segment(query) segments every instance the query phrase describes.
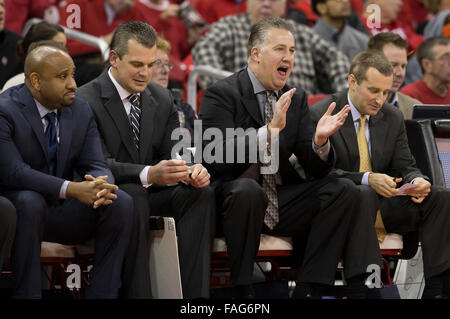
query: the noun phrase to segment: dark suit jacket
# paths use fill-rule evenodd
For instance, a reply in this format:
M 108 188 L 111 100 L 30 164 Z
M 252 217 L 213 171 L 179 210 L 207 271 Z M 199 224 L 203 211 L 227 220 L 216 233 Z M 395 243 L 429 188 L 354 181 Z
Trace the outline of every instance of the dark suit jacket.
M 371 160 L 373 172 L 384 173 L 394 177 L 403 177 L 403 183 L 407 183 L 416 177 L 423 177 L 427 179 L 416 166 L 408 145 L 407 136 L 403 117 L 400 110 L 386 102 L 376 116 L 371 116 L 369 123 L 371 146 Z M 361 184 L 363 173 L 358 172 L 360 163 L 356 132 L 351 113 L 350 113 L 340 130 L 331 136 L 331 141 L 336 153 L 336 162 L 333 174 L 343 177 L 348 177 L 357 184 Z M 331 95 L 311 106 L 311 112 L 314 123 L 316 124 L 320 118 L 326 111 L 331 102 L 336 102 L 336 107 L 332 114 L 338 113 L 348 102 L 347 97 L 347 91 Z
M 110 176 L 109 182 L 114 182 L 111 172 L 107 167 L 101 148 L 101 143 L 96 124 L 89 105 L 77 97 L 72 104 L 59 110 L 59 127 L 60 141 L 57 154 L 56 176 L 49 175 L 49 165 L 44 130 L 40 115 L 35 102 L 28 88 L 23 84 L 9 89 L 0 95 L 0 191 L 13 190 L 30 190 L 35 191 L 52 200 L 57 200 L 64 180 L 73 180 L 74 169 L 81 177 L 88 173 L 94 176 L 105 175 Z
M 141 93 L 141 108 L 142 106 L 140 133 L 140 153 L 135 147 L 129 120 L 119 95 L 106 70 L 97 78 L 83 86 L 77 92 L 78 96 L 88 101 L 94 113 L 103 142 L 104 151 L 108 164 L 114 175 L 117 184 L 130 183 L 141 184 L 139 174 L 146 165 L 154 165 L 162 160 L 171 158 L 171 151 L 176 141 L 171 140 L 172 131 L 179 126 L 178 113 L 174 105 L 172 96 L 169 91 L 156 84 L 151 84 Z
M 247 70 L 243 69 L 227 78 L 217 82 L 207 89 L 202 99 L 199 116 L 202 121 L 204 131 L 209 128 L 218 128 L 226 137 L 226 128 L 241 128 L 245 130 L 252 128 L 257 129 L 264 125 L 258 102 Z M 331 170 L 334 155 L 331 150 L 328 163 L 323 162 L 312 148 L 312 139 L 314 131 L 307 104 L 307 98 L 305 92 L 298 88 L 292 99 L 292 102 L 287 112 L 287 120 L 286 127 L 280 133 L 279 171 L 284 185 L 302 182 L 302 178 L 298 175 L 290 163 L 288 158 L 294 153 L 308 175 L 314 177 L 323 177 Z M 214 141 L 223 147 L 223 163 L 212 163 L 209 167 L 214 178 L 220 177 L 224 180 L 229 180 L 237 178 L 250 167 L 248 151 L 252 143 L 256 143 L 256 140 L 251 140 L 242 136 Z M 234 143 L 234 153 L 236 158 L 238 148 L 244 147 L 246 151 L 245 163 L 225 163 L 227 145 Z M 291 88 L 286 86 L 280 91 L 280 96 Z

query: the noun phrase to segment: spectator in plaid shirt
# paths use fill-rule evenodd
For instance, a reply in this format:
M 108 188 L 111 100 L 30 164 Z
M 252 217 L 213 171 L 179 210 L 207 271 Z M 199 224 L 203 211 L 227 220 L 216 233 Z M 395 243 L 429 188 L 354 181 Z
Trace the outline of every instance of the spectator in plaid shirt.
M 281 17 L 286 11 L 286 0 L 247 0 L 247 13 L 245 14 L 227 16 L 212 25 L 210 29 L 196 45 L 192 52 L 195 65 L 208 65 L 220 69 L 236 72 L 243 68 L 247 65 L 247 43 L 252 25 L 266 18 Z M 348 69 L 350 64 L 346 56 L 317 35 L 308 27 L 292 21 L 295 31 L 295 39 L 296 45 L 295 62 L 288 84 L 292 87 L 302 87 L 308 94 L 327 93 L 333 93 L 347 88 L 347 79 Z M 205 88 L 211 83 L 211 79 L 203 78 L 199 84 Z

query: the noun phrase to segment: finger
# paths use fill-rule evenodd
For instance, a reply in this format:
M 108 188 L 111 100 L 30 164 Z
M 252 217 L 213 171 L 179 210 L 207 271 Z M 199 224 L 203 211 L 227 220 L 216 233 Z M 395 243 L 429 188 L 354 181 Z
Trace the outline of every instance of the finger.
M 167 175 L 164 179 L 164 182 L 167 184 L 175 183 L 183 180 L 187 180 L 189 177 L 188 173 L 180 172 L 179 173 L 175 173 Z
M 111 184 L 104 182 L 102 184 L 97 186 L 97 188 L 102 189 L 110 190 L 110 191 L 114 190 L 118 190 L 118 186 L 114 184 Z
M 97 200 L 93 203 L 93 207 L 94 209 L 99 207 L 103 204 L 105 200 L 104 198 L 101 198 Z
M 100 198 L 106 195 L 108 191 L 107 189 L 102 189 L 101 191 L 97 192 L 96 197 L 99 198 Z
M 325 114 L 327 115 L 331 115 L 336 106 L 336 103 L 334 102 L 332 102 L 329 106 Z
M 186 166 L 186 162 L 184 160 L 172 159 L 171 160 L 167 160 L 163 165 L 168 166 Z
M 418 204 L 422 203 L 425 197 L 411 197 L 411 199 L 414 203 Z
M 84 176 L 85 180 L 92 181 L 96 179 L 92 176 L 93 175 L 88 174 L 87 174 Z

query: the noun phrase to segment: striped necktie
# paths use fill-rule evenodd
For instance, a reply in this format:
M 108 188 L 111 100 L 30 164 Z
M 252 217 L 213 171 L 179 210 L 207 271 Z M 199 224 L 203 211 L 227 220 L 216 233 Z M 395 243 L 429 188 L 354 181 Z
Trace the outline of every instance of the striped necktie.
M 269 201 L 266 211 L 264 219 L 264 223 L 272 230 L 278 222 L 279 220 L 278 203 L 278 199 L 276 185 L 276 174 L 263 174 L 263 180 L 262 185 L 265 192 L 268 197 Z M 276 101 L 275 92 L 271 91 L 266 91 L 267 97 L 265 105 L 265 123 L 269 124 L 273 117 L 273 110 L 272 106 Z M 267 152 L 270 157 L 270 148 L 268 146 Z
M 140 102 L 140 98 L 138 94 L 132 94 L 128 97 L 128 101 L 129 101 L 131 105 L 130 114 L 129 118 L 133 133 L 133 136 L 136 148 L 139 150 L 140 127 L 141 111 Z

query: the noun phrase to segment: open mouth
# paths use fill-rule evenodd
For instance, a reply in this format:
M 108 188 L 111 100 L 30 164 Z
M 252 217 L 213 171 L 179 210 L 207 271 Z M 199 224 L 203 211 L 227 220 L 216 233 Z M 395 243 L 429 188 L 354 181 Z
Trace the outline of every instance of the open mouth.
M 288 71 L 288 67 L 278 67 L 277 69 L 278 73 L 282 76 L 286 76 Z

